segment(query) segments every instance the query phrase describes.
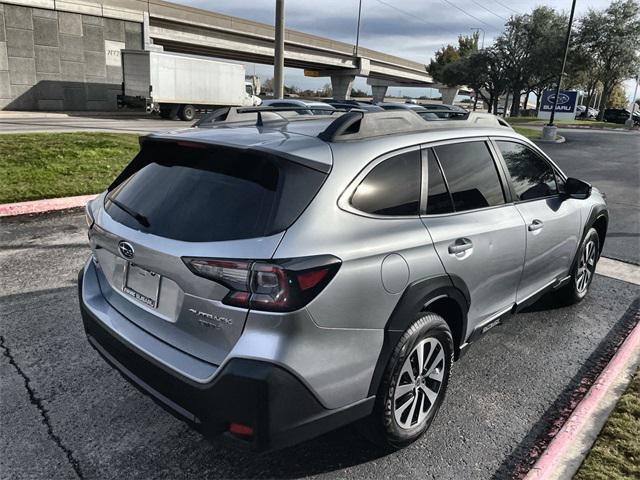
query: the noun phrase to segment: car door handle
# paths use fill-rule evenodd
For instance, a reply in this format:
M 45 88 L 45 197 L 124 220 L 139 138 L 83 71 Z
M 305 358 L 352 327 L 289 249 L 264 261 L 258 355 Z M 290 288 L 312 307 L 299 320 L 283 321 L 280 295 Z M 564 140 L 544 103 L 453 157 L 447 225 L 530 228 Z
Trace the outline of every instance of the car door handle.
M 531 224 L 528 225 L 528 230 L 531 231 L 535 231 L 543 228 L 543 222 L 539 220 L 535 219 L 537 220 L 533 220 Z
M 472 248 L 473 246 L 472 242 L 468 239 L 462 238 L 456 240 L 453 244 L 449 245 L 448 250 L 449 254 L 456 254 L 464 252 Z

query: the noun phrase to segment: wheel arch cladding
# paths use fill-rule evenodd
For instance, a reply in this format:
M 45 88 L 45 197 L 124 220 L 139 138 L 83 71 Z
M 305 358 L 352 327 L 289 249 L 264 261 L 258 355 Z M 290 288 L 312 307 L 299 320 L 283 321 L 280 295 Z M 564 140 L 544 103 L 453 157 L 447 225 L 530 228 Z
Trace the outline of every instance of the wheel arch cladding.
M 440 275 L 416 281 L 408 285 L 393 311 L 386 325 L 383 344 L 374 372 L 369 390 L 369 395 L 375 395 L 377 391 L 394 348 L 404 332 L 415 320 L 416 315 L 422 312 L 431 311 L 443 317 L 452 332 L 456 359 L 459 354 L 460 346 L 465 340 L 467 328 L 467 314 L 469 307 L 469 292 L 463 281 L 458 277 L 453 278 L 448 275 Z
M 587 217 L 575 255 L 569 270 L 569 273 L 573 272 L 579 260 L 582 243 L 590 229 L 594 228 L 598 234 L 599 240 L 599 255 L 603 250 L 604 243 L 608 226 L 608 222 L 609 218 L 608 211 L 605 205 L 596 205 L 591 208 L 588 218 Z
M 600 253 L 602 252 L 606 236 L 608 225 L 608 216 L 606 212 L 601 212 L 597 217 L 593 223 L 593 227 L 597 231 L 599 239 L 599 247 Z

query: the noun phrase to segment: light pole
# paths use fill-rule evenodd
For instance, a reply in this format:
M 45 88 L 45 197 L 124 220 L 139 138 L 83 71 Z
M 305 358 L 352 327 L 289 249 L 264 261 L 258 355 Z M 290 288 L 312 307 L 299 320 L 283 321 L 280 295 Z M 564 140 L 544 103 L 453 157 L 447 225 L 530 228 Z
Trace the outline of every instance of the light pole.
M 552 111 L 551 112 L 549 124 L 543 128 L 543 138 L 546 139 L 555 140 L 557 128 L 553 124 L 562 80 L 566 64 L 571 34 L 571 30 L 576 4 L 576 0 L 573 0 L 569 20 L 565 42 L 565 50 L 561 69 L 556 88 Z
M 626 120 L 625 125 L 628 128 L 632 128 L 634 124 L 633 115 L 633 114 L 635 110 L 638 86 L 638 83 L 640 79 L 640 76 L 636 76 L 636 85 L 634 91 L 633 98 L 631 103 L 630 114 L 628 119 Z
M 470 29 L 470 30 L 477 31 L 482 31 L 482 37 L 481 46 L 481 50 L 485 49 L 484 48 L 485 32 L 485 31 L 483 28 L 479 27 L 475 27 Z
M 362 4 L 362 0 L 359 0 L 358 16 L 357 21 L 356 41 L 355 48 L 355 56 L 357 59 L 358 55 L 359 42 L 360 24 L 361 16 Z
M 284 25 L 285 21 L 284 16 L 284 0 L 276 0 L 275 21 L 274 55 L 274 79 L 273 83 L 274 93 L 274 98 L 282 100 L 284 91 L 283 88 L 284 76 L 283 72 L 284 64 Z

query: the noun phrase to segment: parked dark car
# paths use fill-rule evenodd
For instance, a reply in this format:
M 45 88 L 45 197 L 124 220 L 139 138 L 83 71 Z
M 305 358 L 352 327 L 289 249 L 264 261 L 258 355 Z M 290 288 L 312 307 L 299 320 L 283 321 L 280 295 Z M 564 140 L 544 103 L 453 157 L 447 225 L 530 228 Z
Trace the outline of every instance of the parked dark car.
M 430 121 L 438 121 L 443 119 L 435 113 L 430 112 L 421 105 L 413 103 L 403 103 L 383 102 L 376 104 L 384 110 L 410 110 L 416 113 L 425 120 Z
M 630 111 L 626 109 L 616 109 L 610 108 L 605 110 L 603 118 L 604 121 L 613 123 L 624 124 L 630 115 Z M 634 112 L 633 116 L 633 120 L 635 125 L 640 125 L 640 113 Z
M 449 118 L 453 116 L 458 116 L 468 113 L 463 108 L 452 105 L 444 104 L 422 104 L 421 106 L 428 110 L 440 110 L 435 114 L 441 118 Z M 441 111 L 446 110 L 450 111 L 450 113 Z
M 384 110 L 380 107 L 369 103 L 352 100 L 324 100 L 324 102 L 338 109 L 344 109 L 348 111 L 354 109 L 358 109 L 368 111 L 382 111 Z

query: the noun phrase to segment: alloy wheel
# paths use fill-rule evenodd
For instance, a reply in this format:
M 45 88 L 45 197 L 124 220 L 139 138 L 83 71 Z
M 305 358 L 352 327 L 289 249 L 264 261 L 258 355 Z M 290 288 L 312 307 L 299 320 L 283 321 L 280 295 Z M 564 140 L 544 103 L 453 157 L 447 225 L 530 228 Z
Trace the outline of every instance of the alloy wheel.
M 441 343 L 435 338 L 427 338 L 420 341 L 405 359 L 396 383 L 393 399 L 393 409 L 396 422 L 403 429 L 411 429 L 421 424 L 435 405 L 445 377 L 445 352 Z
M 579 261 L 575 279 L 577 293 L 582 294 L 587 290 L 594 272 L 595 271 L 596 253 L 596 245 L 593 240 L 589 240 L 586 244 L 583 250 Z

